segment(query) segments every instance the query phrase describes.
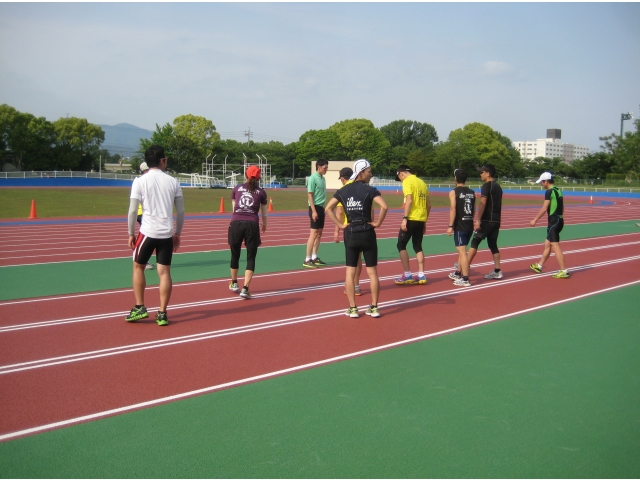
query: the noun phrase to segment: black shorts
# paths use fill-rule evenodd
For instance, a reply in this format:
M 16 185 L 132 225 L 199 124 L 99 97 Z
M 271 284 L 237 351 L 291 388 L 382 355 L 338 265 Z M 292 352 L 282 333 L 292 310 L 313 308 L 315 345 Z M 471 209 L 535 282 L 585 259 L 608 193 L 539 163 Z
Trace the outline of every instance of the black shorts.
M 556 216 L 549 217 L 547 232 L 547 239 L 549 242 L 556 243 L 560 241 L 560 237 L 559 235 L 563 228 L 564 224 L 564 219 Z
M 363 254 L 365 263 L 367 267 L 372 267 L 377 266 L 378 254 L 377 239 L 375 230 L 371 229 L 363 232 L 349 232 L 345 230 L 344 241 L 347 267 L 356 267 L 361 253 Z
M 315 208 L 318 215 L 318 219 L 314 222 L 312 216 L 313 212 L 310 206 L 309 208 L 310 226 L 311 229 L 323 229 L 325 224 L 325 210 L 323 206 L 315 205 Z
M 465 246 L 467 246 L 471 238 L 473 232 L 455 231 L 454 232 L 454 243 L 456 247 Z
M 139 224 L 140 225 L 141 225 L 142 217 L 142 215 L 138 215 L 137 217 L 137 221 Z
M 491 222 L 483 221 L 481 223 L 480 230 L 475 231 L 471 243 L 471 248 L 477 249 L 480 243 L 486 238 L 491 249 L 492 245 L 496 245 L 497 239 L 499 235 L 500 224 L 495 222 Z
M 406 232 L 400 229 L 398 236 L 397 247 L 399 252 L 405 250 L 410 239 L 412 240 L 413 249 L 415 253 L 422 252 L 422 242 L 424 234 L 425 222 L 407 220 L 407 230 Z
M 239 249 L 243 241 L 245 242 L 245 248 L 258 248 L 261 244 L 260 230 L 258 222 L 248 221 L 232 221 L 229 226 L 228 231 L 228 244 L 231 246 L 237 246 Z
M 139 264 L 146 265 L 154 251 L 156 252 L 156 260 L 158 264 L 169 266 L 171 265 L 173 250 L 173 237 L 158 239 L 146 236 L 140 233 L 136 241 L 135 248 L 133 252 L 133 261 Z

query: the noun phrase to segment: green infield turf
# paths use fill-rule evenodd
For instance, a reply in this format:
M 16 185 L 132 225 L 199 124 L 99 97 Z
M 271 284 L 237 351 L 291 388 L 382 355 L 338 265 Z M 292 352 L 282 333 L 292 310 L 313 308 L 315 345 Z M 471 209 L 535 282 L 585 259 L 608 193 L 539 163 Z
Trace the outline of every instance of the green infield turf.
M 639 359 L 640 327 L 637 312 L 640 287 L 636 285 L 460 332 L 281 377 L 0 444 L 0 477 L 11 478 L 634 478 L 640 477 L 640 390 Z
M 29 218 L 31 201 L 35 199 L 38 218 L 105 216 L 126 216 L 129 206 L 130 189 L 123 187 L 81 188 L 0 188 L 0 218 L 9 219 Z M 219 213 L 221 199 L 224 198 L 226 212 L 231 211 L 230 190 L 224 189 L 201 189 L 183 188 L 186 213 Z M 277 189 L 267 191 L 268 197 L 273 200 L 273 205 L 276 211 L 308 210 L 307 195 L 305 189 Z M 542 204 L 543 197 L 540 193 L 540 201 L 514 196 L 504 197 L 503 206 Z M 400 208 L 403 203 L 403 196 L 392 191 L 383 191 L 383 196 L 390 208 Z M 431 195 L 432 207 L 445 207 L 450 205 L 445 192 Z M 585 201 L 577 197 L 565 197 L 565 203 L 582 203 Z M 333 192 L 328 192 L 329 199 Z

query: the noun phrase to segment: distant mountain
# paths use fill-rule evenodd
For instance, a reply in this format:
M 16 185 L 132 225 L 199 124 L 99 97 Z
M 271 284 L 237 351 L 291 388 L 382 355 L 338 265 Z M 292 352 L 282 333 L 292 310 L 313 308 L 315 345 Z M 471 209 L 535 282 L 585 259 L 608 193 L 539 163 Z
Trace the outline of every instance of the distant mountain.
M 109 151 L 111 155 L 118 154 L 127 157 L 134 155 L 139 148 L 140 138 L 150 138 L 153 132 L 127 123 L 123 123 L 112 126 L 106 125 L 100 125 L 105 133 L 105 139 L 101 147 Z

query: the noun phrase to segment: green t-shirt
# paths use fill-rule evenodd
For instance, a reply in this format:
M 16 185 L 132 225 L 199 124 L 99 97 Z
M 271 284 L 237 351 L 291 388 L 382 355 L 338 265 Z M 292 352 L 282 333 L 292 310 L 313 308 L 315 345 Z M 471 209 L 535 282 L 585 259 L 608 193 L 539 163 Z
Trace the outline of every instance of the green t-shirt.
M 318 205 L 324 207 L 326 199 L 326 181 L 323 175 L 320 175 L 317 171 L 309 177 L 308 186 L 308 192 L 313 194 L 314 205 Z

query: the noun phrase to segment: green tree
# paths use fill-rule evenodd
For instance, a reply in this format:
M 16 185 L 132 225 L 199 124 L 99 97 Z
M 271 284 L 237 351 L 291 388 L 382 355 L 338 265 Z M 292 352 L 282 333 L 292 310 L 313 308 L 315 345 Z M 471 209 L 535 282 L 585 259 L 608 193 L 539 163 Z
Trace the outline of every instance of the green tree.
M 321 158 L 332 160 L 345 160 L 350 159 L 342 147 L 338 133 L 334 130 L 327 129 L 323 130 L 310 130 L 302 134 L 299 139 L 292 147 L 294 156 L 295 170 L 295 176 L 298 177 L 309 175 L 309 165 Z
M 612 156 L 613 160 L 612 170 L 616 173 L 626 174 L 627 178 L 634 179 L 640 178 L 640 120 L 634 120 L 635 132 L 625 132 L 622 137 L 614 134 L 607 137 L 601 137 L 600 140 L 604 141 L 603 150 Z
M 443 177 L 452 177 L 455 169 L 461 168 L 466 170 L 470 178 L 477 176 L 476 167 L 482 163 L 475 146 L 471 141 L 466 133 L 461 128 L 451 132 L 447 141 L 437 144 L 435 150 L 435 154 L 431 160 L 427 165 L 426 173 L 428 176 Z
M 389 142 L 391 148 L 388 153 L 388 167 L 391 172 L 395 172 L 398 165 L 405 163 L 411 166 L 414 171 L 419 175 L 425 174 L 429 169 L 429 163 L 433 164 L 433 159 L 435 155 L 435 144 L 438 140 L 437 132 L 433 126 L 427 123 L 421 123 L 416 121 L 404 120 L 396 120 L 387 125 L 380 127 L 380 130 Z
M 99 154 L 100 146 L 104 140 L 104 132 L 101 127 L 90 123 L 86 119 L 74 117 L 65 118 L 63 117 L 52 123 L 57 137 L 57 162 L 58 168 L 67 169 L 73 169 L 79 167 L 89 170 L 94 163 Z
M 386 173 L 390 170 L 387 161 L 390 148 L 390 144 L 382 132 L 376 128 L 370 120 L 364 119 L 352 119 L 335 123 L 328 129 L 337 133 L 340 143 L 346 157 L 350 160 L 355 160 L 359 158 L 365 158 L 370 161 L 373 171 L 377 173 Z
M 615 159 L 613 155 L 605 152 L 597 152 L 587 155 L 580 160 L 576 160 L 572 163 L 578 178 L 587 179 L 606 179 L 606 175 L 613 172 L 612 171 L 615 165 Z
M 7 104 L 0 105 L 0 138 L 5 149 L 5 160 L 11 160 L 18 170 L 22 170 L 22 161 L 29 144 L 30 136 L 28 129 L 30 121 L 35 117 L 30 114 L 20 112 Z

